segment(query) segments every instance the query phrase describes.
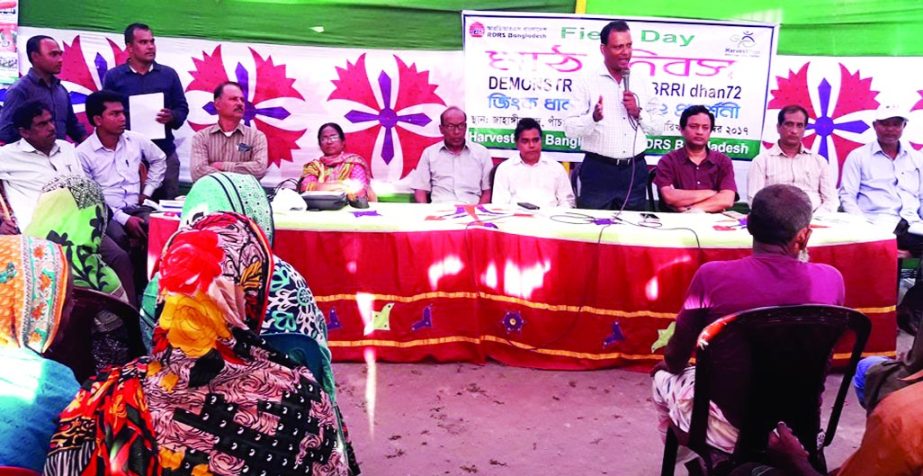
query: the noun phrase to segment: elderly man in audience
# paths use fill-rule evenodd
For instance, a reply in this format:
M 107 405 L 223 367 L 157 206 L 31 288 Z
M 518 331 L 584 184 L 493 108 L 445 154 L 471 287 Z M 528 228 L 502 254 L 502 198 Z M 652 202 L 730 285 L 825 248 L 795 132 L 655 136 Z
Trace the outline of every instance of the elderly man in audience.
M 507 204 L 527 203 L 540 207 L 562 207 L 573 208 L 575 204 L 575 197 L 566 172 L 560 164 L 542 156 L 542 129 L 536 120 L 529 118 L 519 120 L 514 133 L 514 139 L 519 153 L 518 157 L 511 158 L 497 166 L 492 194 L 492 203 Z
M 19 79 L 7 90 L 2 110 L 0 110 L 0 141 L 8 144 L 20 139 L 18 128 L 14 123 L 13 115 L 23 104 L 35 100 L 42 102 L 48 109 L 52 117 L 58 139 L 69 137 L 76 142 L 82 141 L 86 136 L 86 131 L 83 125 L 78 122 L 68 92 L 55 75 L 60 74 L 63 63 L 63 53 L 55 40 L 47 36 L 38 35 L 30 38 L 26 45 L 26 54 L 32 66 L 27 74 Z
M 425 149 L 412 176 L 411 186 L 414 190 L 414 198 L 417 203 L 438 202 L 446 202 L 467 204 L 490 203 L 491 199 L 490 175 L 493 168 L 493 164 L 487 149 L 479 144 L 466 141 L 467 130 L 466 115 L 459 107 L 448 107 L 441 115 L 439 128 L 444 140 Z
M 748 175 L 748 196 L 752 197 L 765 186 L 782 183 L 794 185 L 806 193 L 811 200 L 816 214 L 836 212 L 839 205 L 836 190 L 836 172 L 824 157 L 805 148 L 802 143 L 808 118 L 807 110 L 798 105 L 789 105 L 779 110 L 777 128 L 779 139 L 770 149 L 759 154 L 751 163 Z
M 156 46 L 152 31 L 149 26 L 139 23 L 133 23 L 125 29 L 124 38 L 129 59 L 123 64 L 115 67 L 107 72 L 103 81 L 103 89 L 114 91 L 129 96 L 156 93 L 163 93 L 163 106 L 156 115 L 155 120 L 164 126 L 164 138 L 153 141 L 166 155 L 166 171 L 162 187 L 156 191 L 155 199 L 174 199 L 179 193 L 179 180 L 180 162 L 176 152 L 173 130 L 178 130 L 185 121 L 189 111 L 182 84 L 175 70 L 167 66 L 156 62 Z
M 658 411 L 660 428 L 662 435 L 671 422 L 683 431 L 688 431 L 691 418 L 695 376 L 695 368 L 687 366 L 699 334 L 707 325 L 728 314 L 760 307 L 809 304 L 843 305 L 845 292 L 842 275 L 830 265 L 806 263 L 806 252 L 811 233 L 812 204 L 806 194 L 794 186 L 778 184 L 764 188 L 754 197 L 747 225 L 748 230 L 753 237 L 753 255 L 739 260 L 706 263 L 694 274 L 682 309 L 676 319 L 675 330 L 666 347 L 663 361 L 653 370 L 653 400 Z M 730 453 L 734 450 L 743 413 L 740 396 L 747 377 L 725 369 L 714 374 L 720 376 L 712 384 L 710 414 L 706 440 L 714 448 Z M 717 369 L 722 367 L 721 356 L 717 356 L 714 363 Z
M 684 146 L 663 156 L 658 163 L 654 183 L 659 189 L 662 206 L 669 211 L 690 212 L 722 212 L 733 205 L 737 191 L 731 159 L 723 153 L 710 150 L 708 146 L 710 135 L 714 128 L 714 114 L 703 105 L 687 107 L 682 113 L 680 119 L 680 129 L 684 139 Z
M 267 138 L 263 132 L 242 124 L 245 108 L 245 99 L 240 84 L 229 81 L 219 85 L 214 92 L 214 105 L 218 115 L 218 124 L 200 130 L 193 136 L 190 169 L 193 182 L 208 174 L 220 171 L 250 174 L 260 180 L 265 174 L 268 164 Z
M 142 205 L 157 190 L 163 182 L 167 166 L 165 153 L 150 140 L 140 134 L 126 130 L 125 97 L 115 92 L 103 90 L 91 94 L 86 101 L 86 113 L 89 120 L 96 129 L 75 151 L 85 173 L 98 184 L 104 193 L 106 204 L 112 212 L 112 218 L 108 223 L 106 234 L 133 257 L 136 289 L 142 289 L 145 283 L 146 243 L 146 221 L 151 209 Z M 147 179 L 142 184 L 141 169 L 142 164 L 147 164 Z
M 21 106 L 13 115 L 13 121 L 23 139 L 0 148 L 0 179 L 9 201 L 9 209 L 1 212 L 0 234 L 17 234 L 28 226 L 31 221 L 44 185 L 59 175 L 84 175 L 83 169 L 76 156 L 74 146 L 64 140 L 56 139 L 56 130 L 49 108 L 36 100 Z M 133 271 L 128 254 L 109 237 L 103 237 L 100 250 L 104 260 L 115 270 L 129 296 L 135 296 L 132 281 Z
M 843 165 L 839 195 L 844 211 L 863 216 L 871 222 L 895 233 L 898 248 L 918 258 L 923 252 L 923 218 L 920 213 L 923 194 L 923 157 L 905 142 L 901 140 L 907 121 L 907 111 L 897 105 L 890 104 L 882 106 L 877 110 L 873 124 L 877 140 L 853 150 L 847 157 Z M 915 333 L 923 306 L 923 296 L 919 296 L 923 288 L 915 285 L 907 294 L 898 311 L 898 325 L 909 332 Z

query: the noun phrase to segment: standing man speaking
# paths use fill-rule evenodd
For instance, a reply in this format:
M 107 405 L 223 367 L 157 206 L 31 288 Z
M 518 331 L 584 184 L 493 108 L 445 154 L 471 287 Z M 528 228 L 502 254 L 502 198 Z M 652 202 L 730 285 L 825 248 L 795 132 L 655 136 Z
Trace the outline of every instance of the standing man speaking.
M 568 116 L 565 122 L 565 130 L 568 136 L 581 138 L 585 157 L 579 173 L 577 204 L 579 208 L 619 210 L 644 210 L 647 204 L 646 191 L 648 173 L 645 155 L 648 134 L 659 134 L 663 126 L 662 116 L 657 115 L 660 105 L 659 99 L 654 95 L 648 78 L 630 76 L 629 65 L 632 55 L 632 36 L 626 21 L 617 20 L 609 23 L 602 29 L 600 51 L 603 57 L 603 65 L 575 83 Z

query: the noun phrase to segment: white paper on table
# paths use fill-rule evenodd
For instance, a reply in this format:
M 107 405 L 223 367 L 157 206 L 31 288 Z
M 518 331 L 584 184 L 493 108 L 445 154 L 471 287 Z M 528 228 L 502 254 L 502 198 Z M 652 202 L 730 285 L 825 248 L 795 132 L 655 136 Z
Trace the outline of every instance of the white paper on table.
M 130 120 L 131 130 L 153 140 L 165 138 L 165 125 L 156 121 L 157 114 L 164 108 L 164 92 L 158 92 L 156 93 L 134 95 L 129 97 Z

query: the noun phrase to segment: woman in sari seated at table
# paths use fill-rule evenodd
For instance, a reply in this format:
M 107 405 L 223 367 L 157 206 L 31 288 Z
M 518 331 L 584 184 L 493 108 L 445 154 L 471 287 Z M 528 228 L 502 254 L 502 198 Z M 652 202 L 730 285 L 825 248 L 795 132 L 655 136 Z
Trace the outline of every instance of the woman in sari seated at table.
M 151 354 L 121 367 L 106 370 L 84 387 L 63 414 L 45 466 L 45 475 L 159 474 L 163 472 L 206 475 L 276 474 L 346 475 L 348 471 L 343 446 L 337 437 L 336 418 L 331 402 L 310 371 L 269 346 L 258 335 L 268 302 L 270 279 L 274 264 L 266 236 L 252 220 L 233 212 L 206 214 L 171 237 L 161 258 L 160 305 Z
M 65 305 L 69 291 L 69 273 L 67 261 L 60 246 L 49 241 L 18 235 L 0 236 L 0 330 L 0 433 L 0 467 L 20 468 L 41 472 L 52 436 L 58 423 L 58 416 L 77 393 L 79 386 L 70 368 L 42 356 L 54 344 L 68 337 L 67 326 L 70 308 Z
M 345 135 L 341 127 L 335 123 L 326 123 L 319 128 L 318 135 L 319 145 L 324 155 L 318 159 L 305 165 L 299 185 L 299 191 L 342 191 L 346 193 L 349 200 L 353 201 L 359 198 L 366 198 L 369 202 L 377 200 L 370 186 L 371 172 L 365 160 L 361 156 L 345 151 Z

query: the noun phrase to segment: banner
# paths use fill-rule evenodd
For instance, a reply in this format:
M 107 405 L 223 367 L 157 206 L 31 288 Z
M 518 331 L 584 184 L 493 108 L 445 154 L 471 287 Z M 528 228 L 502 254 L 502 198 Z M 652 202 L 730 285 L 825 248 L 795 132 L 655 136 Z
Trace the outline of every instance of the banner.
M 599 32 L 612 18 L 593 16 L 519 14 L 465 11 L 463 15 L 466 99 L 471 137 L 489 148 L 497 149 L 497 155 L 510 155 L 515 147 L 512 136 L 516 121 L 524 116 L 540 120 L 546 133 L 544 150 L 554 152 L 559 160 L 580 161 L 579 139 L 565 136 L 564 120 L 572 106 L 569 98 L 573 85 L 602 65 Z M 683 146 L 678 124 L 681 112 L 690 105 L 704 104 L 718 116 L 710 147 L 737 159 L 752 159 L 759 151 L 770 69 L 775 50 L 776 26 L 768 24 L 659 19 L 628 18 L 633 40 L 632 77 L 648 77 L 662 102 L 661 110 L 654 112 L 666 118 L 664 134 L 648 138 L 648 154 L 661 155 Z
M 243 84 L 246 99 L 245 124 L 266 133 L 269 150 L 269 170 L 262 184 L 272 186 L 287 178 L 299 178 L 304 164 L 321 156 L 317 140 L 317 128 L 325 122 L 337 122 L 346 132 L 347 150 L 363 156 L 371 165 L 377 192 L 386 193 L 392 188 L 407 192 L 408 175 L 415 166 L 423 149 L 442 139 L 438 130 L 439 116 L 448 105 L 463 104 L 463 69 L 453 66 L 462 62 L 462 53 L 410 50 L 385 50 L 274 45 L 157 37 L 157 61 L 176 70 L 185 89 L 190 111 L 186 124 L 175 134 L 182 164 L 181 179 L 190 182 L 188 170 L 191 136 L 198 130 L 216 123 L 217 117 L 212 104 L 214 88 L 223 81 L 233 80 Z M 77 114 L 85 121 L 83 106 L 86 96 L 100 89 L 106 71 L 126 61 L 122 35 L 23 27 L 18 43 L 22 52 L 30 35 L 43 34 L 56 38 L 64 52 L 64 65 L 59 78 L 70 92 Z
M 18 0 L 5 1 L 6 0 L 0 0 L 0 86 L 8 86 L 15 82 L 19 76 L 19 59 L 17 53 L 17 44 L 19 9 L 19 4 Z M 22 50 L 25 51 L 24 45 Z

